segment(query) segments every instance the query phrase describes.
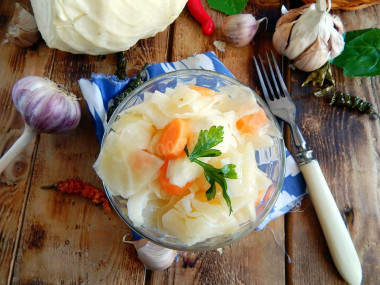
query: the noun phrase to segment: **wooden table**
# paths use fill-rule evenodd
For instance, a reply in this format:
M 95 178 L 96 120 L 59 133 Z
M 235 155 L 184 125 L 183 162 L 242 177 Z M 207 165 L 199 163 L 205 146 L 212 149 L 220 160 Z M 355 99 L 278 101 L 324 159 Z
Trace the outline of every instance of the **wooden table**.
M 217 284 L 344 284 L 333 263 L 310 199 L 306 198 L 298 209 L 271 222 L 268 228 L 250 234 L 235 244 L 223 248 L 222 254 L 216 251 L 189 253 L 186 258 L 182 257 L 167 270 L 151 272 L 144 269 L 133 246 L 122 242 L 123 235 L 132 240 L 129 229 L 114 212 L 106 213 L 86 199 L 51 191 L 41 190 L 41 186 L 76 176 L 102 190 L 102 185 L 92 167 L 99 151 L 99 145 L 95 137 L 94 128 L 85 104 L 82 99 L 82 118 L 79 126 L 74 132 L 63 135 L 40 134 L 1 175 L 0 192 L 0 284 Z M 325 100 L 312 96 L 312 88 L 299 88 L 308 74 L 291 70 L 285 65 L 286 79 L 298 109 L 297 119 L 309 145 L 315 152 L 358 252 L 363 269 L 363 284 L 380 284 L 380 157 L 380 123 L 346 109 L 331 107 Z M 272 47 L 271 39 L 276 21 L 280 15 L 281 1 L 250 0 L 244 12 L 252 13 L 259 18 L 266 16 L 269 20 L 268 30 L 261 29 L 251 44 L 242 48 L 227 47 L 225 52 L 218 51 L 212 42 L 222 39 L 221 24 L 225 14 L 208 9 L 216 25 L 214 34 L 209 37 L 202 35 L 199 25 L 185 9 L 173 25 L 154 37 L 139 42 L 127 52 L 128 72 L 132 74 L 146 63 L 178 60 L 196 53 L 214 51 L 237 79 L 260 92 L 252 56 Z M 8 44 L 0 46 L 0 151 L 2 155 L 22 133 L 24 124 L 11 99 L 11 88 L 19 78 L 29 75 L 44 76 L 64 85 L 80 97 L 78 78 L 89 78 L 91 72 L 115 73 L 115 58 L 112 54 L 101 57 L 72 54 L 48 48 L 42 40 L 31 48 L 21 48 Z M 380 77 L 368 78 L 351 78 L 344 76 L 341 70 L 333 68 L 338 89 L 363 97 L 380 109 Z M 332 11 L 341 17 L 347 31 L 364 28 L 379 27 L 380 4 L 356 12 Z M 11 17 L 14 0 L 1 0 L 0 5 L 0 42 L 4 39 L 7 24 Z M 290 150 L 294 151 L 287 128 L 284 136 Z M 301 3 L 292 3 L 289 7 L 295 7 Z M 292 261 L 284 254 L 283 247 Z M 30 7 L 29 1 L 21 1 Z

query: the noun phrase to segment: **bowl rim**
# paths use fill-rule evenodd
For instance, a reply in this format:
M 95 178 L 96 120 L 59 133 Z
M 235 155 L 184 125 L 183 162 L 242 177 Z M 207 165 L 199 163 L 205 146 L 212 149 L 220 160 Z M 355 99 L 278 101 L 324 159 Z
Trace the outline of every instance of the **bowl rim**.
M 135 227 L 132 221 L 126 218 L 119 207 L 115 204 L 113 200 L 115 196 L 109 192 L 104 182 L 102 182 L 106 195 L 112 206 L 125 224 L 133 231 L 142 237 L 158 245 L 175 250 L 186 251 L 200 251 L 217 249 L 231 244 L 241 239 L 256 229 L 265 219 L 273 208 L 280 194 L 285 179 L 286 165 L 286 148 L 283 138 L 277 138 L 279 145 L 279 160 L 281 173 L 279 173 L 280 177 L 276 189 L 278 191 L 272 191 L 274 196 L 271 196 L 270 203 L 263 213 L 260 222 L 256 219 L 248 222 L 254 225 L 249 226 L 237 236 L 235 236 L 236 232 L 228 235 L 232 237 L 225 242 L 221 242 L 214 245 L 202 246 L 197 244 L 204 242 L 202 241 L 189 246 L 184 244 L 179 245 L 168 242 L 161 239 L 156 239 L 149 236 L 140 230 L 140 227 Z M 112 129 L 112 125 L 117 119 L 120 113 L 129 100 L 139 93 L 149 85 L 162 79 L 175 76 L 179 77 L 183 75 L 207 75 L 220 78 L 238 85 L 241 85 L 250 89 L 261 107 L 264 108 L 266 114 L 270 116 L 270 120 L 274 123 L 277 129 L 281 132 L 281 129 L 277 119 L 273 114 L 267 104 L 261 96 L 250 87 L 233 77 L 215 71 L 200 69 L 185 69 L 181 70 L 170 71 L 156 76 L 149 79 L 131 91 L 131 93 L 126 96 L 115 110 L 111 116 L 105 127 L 101 143 L 101 147 L 102 149 L 107 136 Z

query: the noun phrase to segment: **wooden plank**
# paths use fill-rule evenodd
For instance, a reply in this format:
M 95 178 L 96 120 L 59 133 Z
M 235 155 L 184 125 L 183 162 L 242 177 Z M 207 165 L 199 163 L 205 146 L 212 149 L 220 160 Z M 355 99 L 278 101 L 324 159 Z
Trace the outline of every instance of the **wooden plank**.
M 53 52 L 38 44 L 37 47 L 27 48 L 20 48 L 9 43 L 0 45 L 0 156 L 6 152 L 22 133 L 24 128 L 24 122 L 21 116 L 15 108 L 11 98 L 11 90 L 14 83 L 22 77 L 33 74 L 43 76 L 47 76 L 49 72 L 51 64 Z M 33 140 L 4 171 L 0 176 L 0 284 L 6 284 L 9 277 L 9 273 L 12 269 L 15 247 L 17 247 L 18 235 L 23 216 L 24 205 L 27 198 L 34 153 L 37 140 Z M 5 0 L 0 2 L 0 42 L 4 41 L 8 24 L 12 16 L 15 2 Z M 19 1 L 27 6 L 30 1 Z
M 380 182 L 378 170 L 380 166 L 379 154 L 380 144 L 380 130 L 378 120 L 371 120 L 365 115 L 360 115 L 347 109 L 330 106 L 327 100 L 314 97 L 311 88 L 301 89 L 300 85 L 306 77 L 305 73 L 297 71 L 292 73 L 291 84 L 292 96 L 295 100 L 299 114 L 297 118 L 310 148 L 314 149 L 314 154 L 318 159 L 339 209 L 347 223 L 348 229 L 355 245 L 362 264 L 363 274 L 363 284 L 379 284 L 380 280 L 380 249 L 378 245 L 380 233 L 380 225 L 379 198 L 378 191 Z M 310 199 L 306 199 L 299 213 L 291 213 L 286 221 L 287 231 L 287 249 L 294 261 L 291 265 L 288 274 L 288 283 L 293 284 L 345 284 L 334 265 Z M 352 78 L 344 76 L 341 69 L 333 67 L 338 90 L 365 98 L 376 106 L 380 106 L 378 91 L 380 87 L 380 80 L 379 76 L 372 78 Z M 379 27 L 378 17 L 380 6 L 376 5 L 369 8 L 354 12 L 333 11 L 341 17 L 347 31 L 364 28 Z
M 169 270 L 153 272 L 151 276 L 152 284 L 281 284 L 285 279 L 285 260 L 284 253 L 281 248 L 284 244 L 284 229 L 283 218 L 271 222 L 269 228 L 259 232 L 253 232 L 238 242 L 223 248 L 221 255 L 216 251 L 196 252 L 189 252 L 186 257 L 181 257 Z M 221 24 L 226 15 L 209 8 L 205 1 L 202 2 L 215 22 L 215 32 L 209 37 L 203 35 L 200 26 L 185 9 L 181 15 L 176 21 L 174 27 L 173 45 L 171 58 L 176 61 L 194 54 L 209 51 L 214 51 L 224 64 L 236 77 L 240 81 L 254 88 L 256 83 L 253 78 L 253 62 L 252 57 L 253 53 L 263 49 L 270 41 L 269 35 L 261 35 L 260 45 L 255 41 L 246 47 L 238 48 L 227 46 L 225 52 L 218 51 L 212 43 L 217 40 L 223 40 L 221 29 Z M 258 15 L 263 17 L 263 10 L 269 11 L 268 6 L 262 6 L 256 1 L 250 1 L 245 11 Z M 276 245 L 271 229 L 279 242 L 281 246 Z M 276 1 L 270 5 L 280 7 L 280 3 Z M 265 14 L 270 17 L 274 17 L 274 13 Z M 264 28 L 259 31 L 263 33 Z
M 69 178 L 77 177 L 101 189 L 103 188 L 92 167 L 100 148 L 95 136 L 93 125 L 83 99 L 81 100 L 82 118 L 77 129 L 70 133 L 62 135 L 42 135 L 39 141 L 22 232 L 17 254 L 12 283 L 74 284 L 84 283 L 91 284 L 143 284 L 145 279 L 145 269 L 138 259 L 134 247 L 121 241 L 124 235 L 131 239 L 130 231 L 115 212 L 107 214 L 87 200 L 83 198 L 40 189 L 41 185 L 46 185 Z M 57 50 L 51 78 L 55 82 L 63 84 L 68 89 L 81 97 L 78 82 L 79 77 L 89 78 L 92 71 L 114 74 L 116 65 L 115 56 L 109 55 L 100 57 L 81 55 L 74 55 Z M 145 62 L 163 61 L 166 57 L 168 30 L 151 39 L 143 40 L 127 52 L 128 70 L 141 68 Z
M 285 259 L 282 245 L 284 242 L 284 231 L 279 230 L 283 225 L 282 219 L 277 219 L 269 224 L 271 225 L 262 231 L 255 231 L 245 237 L 241 240 L 229 246 L 222 248 L 220 252 L 215 250 L 211 251 L 195 252 L 188 252 L 179 256 L 178 261 L 173 263 L 172 267 L 163 271 L 152 271 L 151 284 L 179 284 L 183 285 L 200 284 L 281 284 L 285 283 L 284 268 Z

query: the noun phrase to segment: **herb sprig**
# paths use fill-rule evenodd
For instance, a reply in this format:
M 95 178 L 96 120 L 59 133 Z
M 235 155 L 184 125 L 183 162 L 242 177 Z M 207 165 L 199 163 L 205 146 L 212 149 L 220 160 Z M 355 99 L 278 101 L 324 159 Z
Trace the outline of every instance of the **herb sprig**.
M 222 189 L 223 198 L 224 198 L 229 208 L 229 214 L 233 212 L 230 198 L 227 192 L 227 185 L 226 178 L 233 179 L 237 179 L 237 174 L 235 170 L 236 165 L 230 164 L 225 165 L 221 168 L 217 168 L 198 159 L 198 158 L 203 157 L 216 157 L 221 155 L 221 151 L 217 149 L 212 148 L 219 144 L 223 141 L 223 135 L 224 133 L 223 126 L 213 126 L 208 130 L 201 130 L 199 135 L 198 140 L 191 154 L 190 155 L 186 145 L 185 152 L 190 161 L 196 163 L 201 166 L 204 170 L 204 174 L 207 181 L 209 182 L 210 186 L 206 192 L 206 196 L 208 200 L 212 200 L 216 195 L 216 182 L 220 185 Z

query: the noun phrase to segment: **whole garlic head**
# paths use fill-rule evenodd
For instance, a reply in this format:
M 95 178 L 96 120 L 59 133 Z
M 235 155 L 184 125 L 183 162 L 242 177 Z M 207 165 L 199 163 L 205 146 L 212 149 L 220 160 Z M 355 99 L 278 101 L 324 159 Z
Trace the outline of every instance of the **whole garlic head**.
M 30 0 L 39 31 L 49 47 L 58 49 L 76 54 L 87 54 L 96 55 L 112 53 L 127 50 L 139 40 L 151 37 L 157 33 L 162 31 L 177 18 L 187 3 L 187 0 L 163 0 L 159 1 L 147 0 L 132 1 L 128 0 L 114 0 L 110 1 L 100 0 Z
M 288 57 L 298 69 L 308 72 L 313 71 L 319 68 L 329 60 L 339 55 L 344 50 L 344 39 L 342 35 L 344 32 L 343 24 L 339 17 L 329 13 L 329 9 L 327 9 L 325 0 L 319 0 L 314 4 L 307 4 L 299 8 L 290 10 L 286 13 L 278 20 L 273 38 L 273 44 L 277 52 Z M 329 8 L 332 2 L 329 0 Z

